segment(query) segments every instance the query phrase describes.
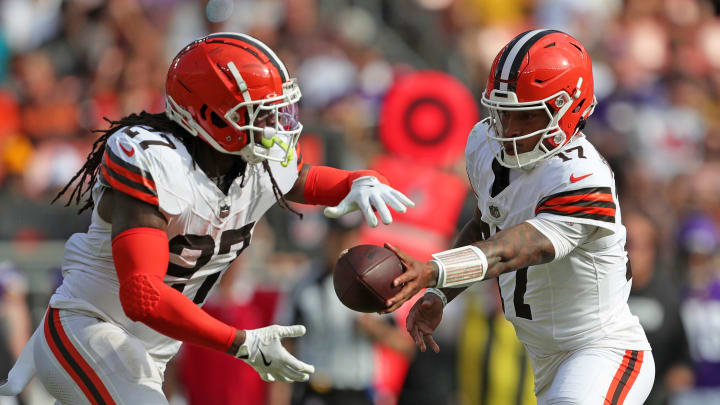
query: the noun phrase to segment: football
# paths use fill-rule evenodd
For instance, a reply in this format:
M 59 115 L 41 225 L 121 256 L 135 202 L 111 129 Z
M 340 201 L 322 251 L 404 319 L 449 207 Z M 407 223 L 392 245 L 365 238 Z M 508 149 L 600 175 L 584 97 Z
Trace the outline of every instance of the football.
M 399 259 L 392 251 L 383 247 L 372 245 L 359 245 L 342 252 L 334 268 L 333 279 L 335 292 L 341 302 L 347 307 L 355 311 L 369 313 L 379 311 L 386 308 L 385 301 L 399 292 L 402 286 L 392 287 L 393 280 L 402 274 L 404 270 Z

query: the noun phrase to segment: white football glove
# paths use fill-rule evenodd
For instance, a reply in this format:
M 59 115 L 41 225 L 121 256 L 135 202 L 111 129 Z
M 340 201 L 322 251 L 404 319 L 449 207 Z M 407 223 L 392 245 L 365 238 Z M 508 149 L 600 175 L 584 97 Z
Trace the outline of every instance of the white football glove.
M 279 381 L 285 382 L 302 381 L 308 381 L 311 374 L 315 371 L 313 366 L 305 363 L 292 356 L 280 343 L 281 338 L 298 337 L 305 335 L 306 331 L 305 327 L 301 325 L 286 326 L 272 325 L 267 327 L 251 330 L 246 330 L 246 338 L 244 343 L 239 349 L 236 355 L 255 369 L 263 380 L 268 382 Z
M 330 218 L 338 218 L 348 213 L 359 209 L 362 213 L 370 226 L 375 228 L 378 224 L 378 220 L 373 211 L 373 207 L 378 211 L 384 224 L 392 224 L 392 217 L 387 206 L 388 204 L 395 210 L 401 213 L 406 212 L 407 207 L 414 207 L 415 204 L 407 197 L 403 194 L 389 186 L 382 183 L 374 176 L 362 176 L 353 181 L 351 189 L 347 195 L 337 206 L 324 208 L 324 215 Z

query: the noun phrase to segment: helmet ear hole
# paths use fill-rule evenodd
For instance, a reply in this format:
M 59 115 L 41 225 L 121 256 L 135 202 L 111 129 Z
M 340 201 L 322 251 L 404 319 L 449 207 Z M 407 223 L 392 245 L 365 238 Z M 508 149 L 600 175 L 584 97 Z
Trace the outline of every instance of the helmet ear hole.
M 203 104 L 200 110 L 200 114 L 203 119 L 206 120 L 206 111 L 208 107 L 206 104 Z
M 582 99 L 584 100 L 581 100 L 574 110 L 571 112 L 574 114 L 578 113 L 586 100 L 587 99 Z
M 211 122 L 212 124 L 219 128 L 224 128 L 228 126 L 228 124 L 218 115 L 213 111 L 212 110 L 210 114 Z

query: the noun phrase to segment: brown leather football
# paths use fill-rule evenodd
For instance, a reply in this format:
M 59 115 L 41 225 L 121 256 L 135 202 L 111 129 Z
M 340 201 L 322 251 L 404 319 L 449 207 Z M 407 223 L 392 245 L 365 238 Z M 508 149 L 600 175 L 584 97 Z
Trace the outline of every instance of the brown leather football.
M 403 273 L 404 269 L 396 255 L 391 251 L 383 247 L 372 245 L 358 245 L 342 253 L 335 266 L 333 276 L 334 288 L 337 296 L 344 305 L 355 311 L 369 313 L 378 311 L 386 308 L 385 301 L 400 291 L 401 286 L 392 287 L 393 280 Z

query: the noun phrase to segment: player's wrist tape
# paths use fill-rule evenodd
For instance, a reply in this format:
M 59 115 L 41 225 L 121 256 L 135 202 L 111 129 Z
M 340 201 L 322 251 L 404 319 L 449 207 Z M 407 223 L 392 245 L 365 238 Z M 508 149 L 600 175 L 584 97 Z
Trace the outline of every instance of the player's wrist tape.
M 440 290 L 436 288 L 428 288 L 425 290 L 425 294 L 432 294 L 436 295 L 440 298 L 442 302 L 443 308 L 447 305 L 447 298 L 443 291 Z
M 462 247 L 448 250 L 433 254 L 433 262 L 438 265 L 438 276 L 436 288 L 459 287 L 463 287 L 484 279 L 488 266 L 487 257 L 481 249 L 472 245 Z

